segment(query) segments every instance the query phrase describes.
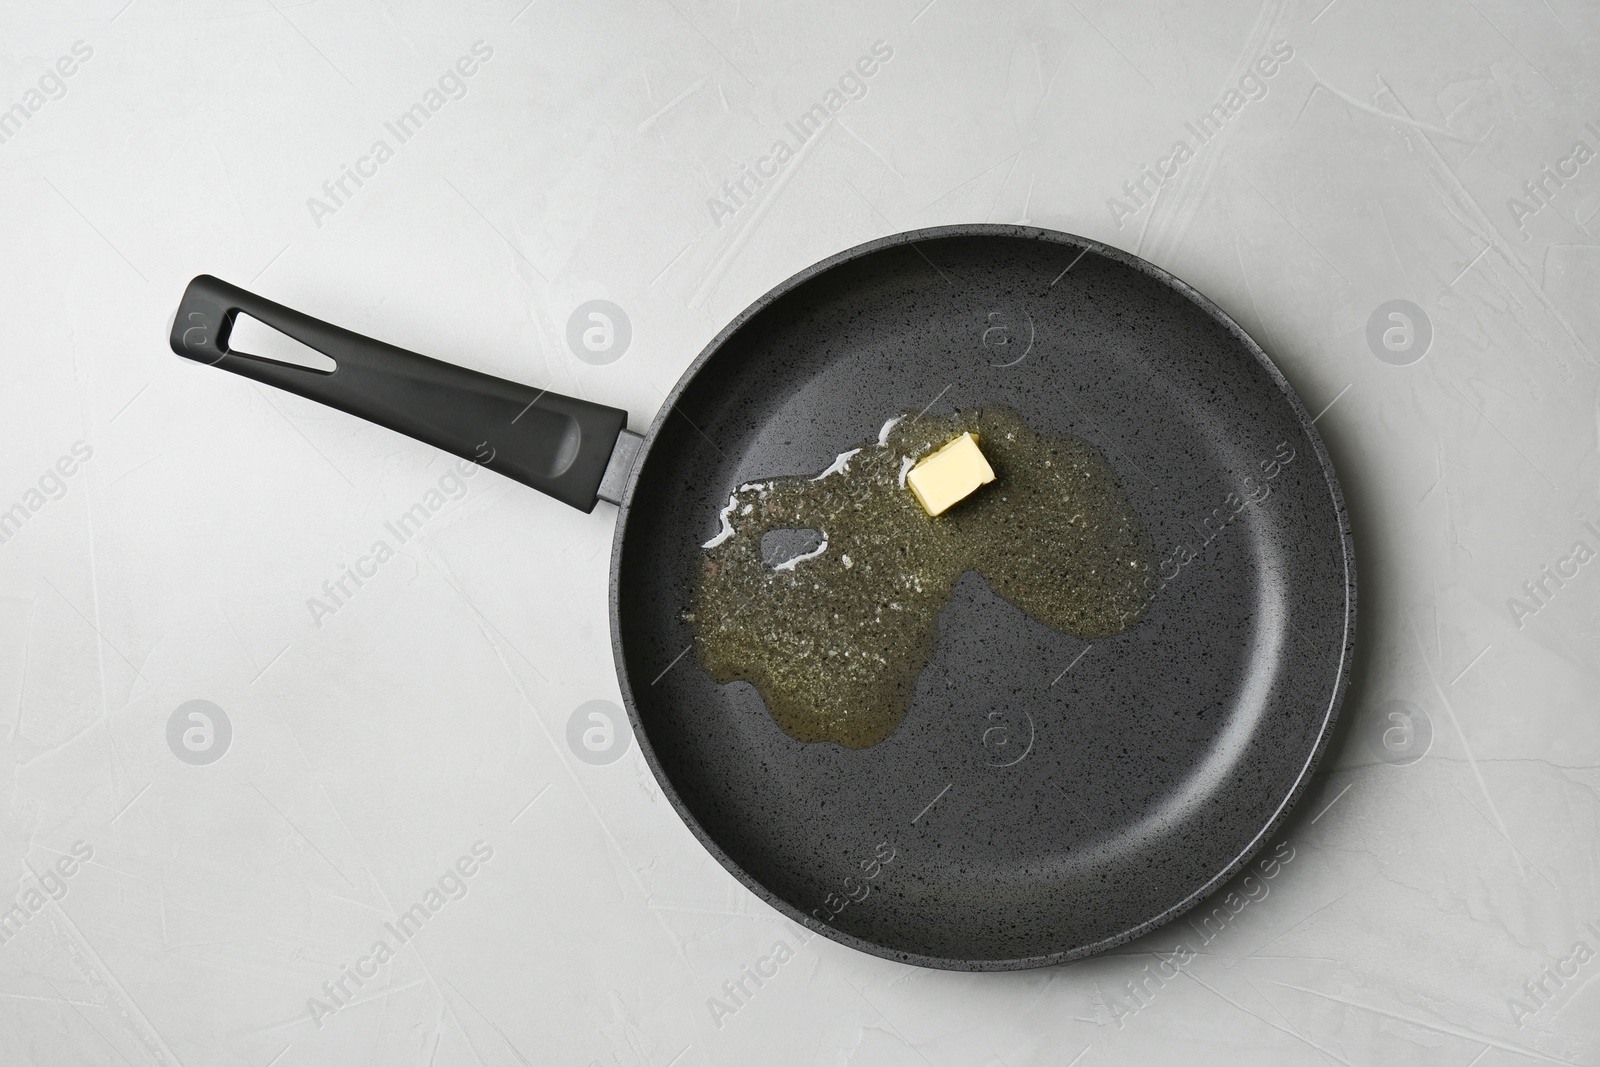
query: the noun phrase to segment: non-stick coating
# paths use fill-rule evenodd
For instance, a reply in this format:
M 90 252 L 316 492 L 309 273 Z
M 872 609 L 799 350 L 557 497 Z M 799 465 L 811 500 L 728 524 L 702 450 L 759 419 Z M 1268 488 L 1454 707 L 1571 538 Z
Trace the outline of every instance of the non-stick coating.
M 622 687 L 638 741 L 666 794 L 709 850 L 748 887 L 791 918 L 855 948 L 919 965 L 978 970 L 1035 967 L 1087 955 L 1136 936 L 1199 902 L 1260 849 L 1306 785 L 1331 731 L 1348 672 L 1354 632 L 1354 564 L 1348 524 L 1336 478 L 1304 409 L 1256 344 L 1206 299 L 1145 261 L 1073 236 L 1019 226 L 962 226 L 897 235 L 840 254 L 776 288 L 713 340 L 658 415 L 624 501 L 613 562 L 612 623 Z M 887 741 L 865 750 L 796 742 L 778 730 L 749 684 L 716 685 L 697 665 L 687 611 L 693 582 L 730 491 L 746 481 L 819 471 L 903 410 L 945 411 L 996 402 L 1016 408 L 1034 428 L 1076 434 L 1102 449 L 1152 535 L 1170 580 L 1132 631 L 1090 644 L 1039 625 L 967 574 L 940 618 L 941 636 L 907 719 Z

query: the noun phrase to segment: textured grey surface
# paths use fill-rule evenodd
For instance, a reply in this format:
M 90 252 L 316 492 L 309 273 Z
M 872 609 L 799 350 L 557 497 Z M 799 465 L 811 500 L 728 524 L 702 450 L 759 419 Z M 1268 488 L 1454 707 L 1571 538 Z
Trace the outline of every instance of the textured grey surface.
M 1179 5 L 914 3 L 759 11 L 733 4 L 404 5 L 108 2 L 0 7 L 1 120 L 0 509 L 23 506 L 0 545 L 0 863 L 20 912 L 0 947 L 0 1062 L 54 1064 L 630 1064 L 1419 1063 L 1600 1062 L 1600 717 L 1596 711 L 1596 352 L 1600 350 L 1598 14 L 1585 0 Z M 1305 401 L 1339 468 L 1362 556 L 1362 655 L 1339 740 L 1296 824 L 1221 918 L 1059 969 L 974 976 L 909 968 L 802 935 L 701 851 L 655 786 L 617 708 L 604 593 L 613 519 L 577 513 L 382 430 L 172 357 L 165 331 L 182 284 L 202 270 L 416 351 L 626 407 L 642 430 L 693 355 L 752 299 L 808 263 L 886 232 L 965 221 L 1031 222 L 1134 251 L 1196 285 L 1259 339 Z M 620 357 L 602 322 L 572 314 L 611 300 L 632 322 Z M 789 128 L 816 105 L 838 114 L 804 138 Z M 416 104 L 425 116 L 402 139 L 389 127 Z M 879 40 L 892 55 L 843 82 Z

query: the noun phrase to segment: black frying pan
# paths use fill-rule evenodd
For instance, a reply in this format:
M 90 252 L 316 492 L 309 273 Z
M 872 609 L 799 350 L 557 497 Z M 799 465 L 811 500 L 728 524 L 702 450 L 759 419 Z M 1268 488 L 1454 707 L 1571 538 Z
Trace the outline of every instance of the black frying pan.
M 893 235 L 838 254 L 777 286 L 722 331 L 687 371 L 643 438 L 626 430 L 626 413 L 431 360 L 323 323 L 204 275 L 189 284 L 172 330 L 173 351 L 334 406 L 474 460 L 588 512 L 603 498 L 620 506 L 611 582 L 612 634 L 621 687 L 641 749 L 667 796 L 708 850 L 744 884 L 792 920 L 863 951 L 924 966 L 985 971 L 1040 966 L 1082 957 L 1135 937 L 1191 908 L 1251 860 L 1302 793 L 1328 741 L 1350 670 L 1356 583 L 1350 530 L 1336 476 L 1301 403 L 1259 347 L 1209 300 L 1148 262 L 1077 237 L 1029 227 L 972 224 Z M 796 742 L 779 730 L 748 683 L 716 684 L 696 665 L 684 613 L 705 543 L 734 487 L 760 478 L 818 472 L 903 410 L 945 411 L 997 403 L 1015 408 L 1034 429 L 1075 434 L 1101 449 L 1157 544 L 1158 576 L 1147 615 L 1127 633 L 1090 643 L 1042 627 L 967 573 L 940 617 L 940 639 L 904 723 L 886 740 L 865 750 Z M 328 374 L 228 350 L 228 331 L 241 311 L 335 359 Z

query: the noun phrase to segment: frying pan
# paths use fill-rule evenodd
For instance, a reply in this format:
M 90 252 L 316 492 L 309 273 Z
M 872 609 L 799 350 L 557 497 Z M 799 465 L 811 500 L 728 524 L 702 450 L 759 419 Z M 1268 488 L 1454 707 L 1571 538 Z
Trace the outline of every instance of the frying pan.
M 171 332 L 174 352 L 333 406 L 478 462 L 587 512 L 603 499 L 619 506 L 609 588 L 612 637 L 622 694 L 643 755 L 671 803 L 709 852 L 752 891 L 795 922 L 863 951 L 917 965 L 964 970 L 1016 969 L 1066 962 L 1129 940 L 1192 908 L 1244 866 L 1284 822 L 1328 743 L 1350 671 L 1356 610 L 1353 541 L 1338 481 L 1305 409 L 1266 355 L 1226 314 L 1183 282 L 1135 256 L 1071 235 L 1023 226 L 965 225 L 899 233 L 842 252 L 778 285 L 728 325 L 690 367 L 642 436 L 627 429 L 627 413 L 425 358 L 319 321 L 205 275 L 188 285 Z M 703 550 L 733 489 L 753 480 L 818 472 L 900 412 L 951 410 L 1009 404 L 1036 430 L 1074 434 L 1100 449 L 1153 539 L 1158 557 L 1145 616 L 1124 634 L 1088 642 L 1048 629 L 993 593 L 975 572 L 958 580 L 904 722 L 886 741 L 864 749 L 795 741 L 778 729 L 749 683 L 717 684 L 697 666 L 686 611 Z M 240 311 L 334 359 L 328 374 L 229 350 L 229 329 Z

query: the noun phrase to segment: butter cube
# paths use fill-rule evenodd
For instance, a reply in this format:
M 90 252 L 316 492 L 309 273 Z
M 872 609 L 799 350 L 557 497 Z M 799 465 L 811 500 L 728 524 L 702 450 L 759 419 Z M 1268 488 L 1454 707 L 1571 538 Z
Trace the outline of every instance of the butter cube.
M 976 435 L 965 432 L 922 459 L 906 476 L 906 484 L 929 515 L 937 515 L 971 494 L 980 486 L 995 480 L 995 474 L 980 449 Z

